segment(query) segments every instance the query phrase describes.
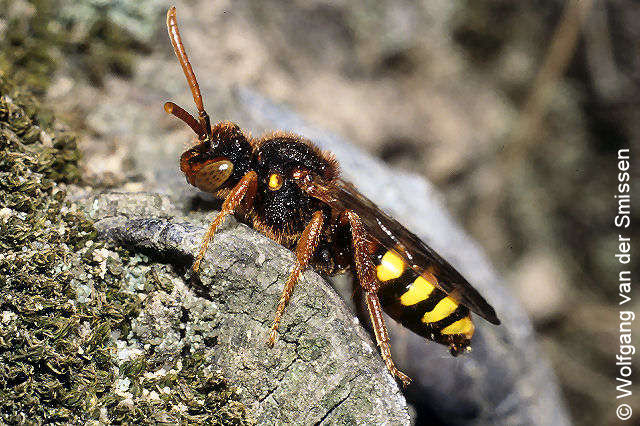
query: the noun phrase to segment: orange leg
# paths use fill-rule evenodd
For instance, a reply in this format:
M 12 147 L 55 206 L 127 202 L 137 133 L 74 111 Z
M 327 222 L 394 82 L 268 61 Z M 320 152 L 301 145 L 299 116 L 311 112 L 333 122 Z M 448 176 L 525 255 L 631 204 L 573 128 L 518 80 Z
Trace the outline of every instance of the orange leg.
M 359 217 L 355 212 L 349 210 L 345 213 L 350 223 L 352 234 L 352 240 L 354 251 L 354 258 L 357 270 L 358 280 L 365 292 L 366 302 L 374 330 L 377 343 L 380 348 L 382 357 L 389 371 L 402 382 L 405 387 L 412 381 L 409 377 L 397 369 L 392 359 L 390 349 L 390 341 L 384 320 L 381 305 L 377 293 L 379 286 L 375 267 L 367 249 L 366 233 Z
M 296 248 L 296 264 L 288 279 L 281 296 L 276 312 L 275 318 L 270 331 L 268 341 L 269 346 L 273 346 L 276 336 L 276 332 L 280 322 L 282 315 L 300 275 L 307 267 L 317 247 L 323 226 L 324 219 L 322 211 L 316 211 L 313 215 L 311 220 L 305 228 Z
M 208 231 L 203 239 L 199 252 L 195 260 L 192 268 L 193 272 L 197 274 L 199 267 L 211 239 L 214 235 L 218 227 L 227 215 L 234 213 L 237 208 L 242 204 L 247 207 L 250 207 L 255 196 L 257 185 L 257 175 L 254 171 L 250 171 L 239 181 L 226 198 L 219 213 L 215 218 L 211 224 Z

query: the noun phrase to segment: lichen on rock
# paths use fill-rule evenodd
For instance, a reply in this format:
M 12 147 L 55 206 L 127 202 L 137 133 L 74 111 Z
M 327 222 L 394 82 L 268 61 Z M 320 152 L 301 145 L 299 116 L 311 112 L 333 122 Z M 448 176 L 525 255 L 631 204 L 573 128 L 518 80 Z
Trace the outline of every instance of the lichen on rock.
M 217 372 L 206 366 L 201 352 L 187 350 L 179 358 L 147 357 L 153 345 L 147 347 L 135 339 L 132 328 L 148 292 L 161 298 L 174 290 L 154 279 L 157 273 L 144 255 L 132 254 L 118 246 L 99 241 L 93 223 L 77 205 L 66 200 L 66 184 L 80 180 L 75 136 L 56 130 L 52 120 L 43 119 L 35 100 L 8 81 L 6 75 L 0 71 L 0 423 L 62 423 L 162 421 L 166 422 L 249 423 L 248 415 L 238 396 Z

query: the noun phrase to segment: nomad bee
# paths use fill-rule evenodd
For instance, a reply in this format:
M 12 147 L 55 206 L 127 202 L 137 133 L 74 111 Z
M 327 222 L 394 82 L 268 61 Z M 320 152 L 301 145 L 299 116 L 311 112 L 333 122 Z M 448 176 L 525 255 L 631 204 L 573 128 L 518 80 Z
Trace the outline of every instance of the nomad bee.
M 382 313 L 383 309 L 393 318 L 419 335 L 447 346 L 454 357 L 467 349 L 474 333 L 471 310 L 493 324 L 501 324 L 494 310 L 476 290 L 446 261 L 416 236 L 383 212 L 355 189 L 353 185 L 340 179 L 338 165 L 332 154 L 322 151 L 309 140 L 294 134 L 279 132 L 253 139 L 232 122 L 220 122 L 212 127 L 204 107 L 199 87 L 179 34 L 175 7 L 167 12 L 167 26 L 172 45 L 188 82 L 198 111 L 198 120 L 171 101 L 165 104 L 165 110 L 185 122 L 198 135 L 198 143 L 181 155 L 180 167 L 190 184 L 223 200 L 222 208 L 211 224 L 193 264 L 193 272 L 197 272 L 209 242 L 226 216 L 230 214 L 238 214 L 255 229 L 295 252 L 296 262 L 282 292 L 267 342 L 273 346 L 282 315 L 301 273 L 309 267 L 330 275 L 354 268 L 363 293 L 381 353 L 389 371 L 406 385 L 411 379 L 396 368 L 391 357 L 389 339 Z

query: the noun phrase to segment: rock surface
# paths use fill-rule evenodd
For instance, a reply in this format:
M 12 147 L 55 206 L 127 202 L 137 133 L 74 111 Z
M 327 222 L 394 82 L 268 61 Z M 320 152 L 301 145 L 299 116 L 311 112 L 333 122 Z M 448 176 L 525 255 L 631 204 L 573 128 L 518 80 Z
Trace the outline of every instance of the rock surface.
M 184 350 L 205 350 L 208 361 L 236 386 L 251 414 L 259 424 L 301 423 L 306 424 L 357 424 L 373 422 L 377 424 L 409 424 L 409 417 L 405 400 L 393 379 L 389 375 L 370 338 L 336 292 L 316 274 L 307 271 L 300 283 L 280 327 L 281 336 L 273 348 L 266 346 L 266 336 L 281 289 L 292 263 L 293 255 L 267 238 L 232 220 L 216 236 L 202 265 L 199 282 L 187 286 L 179 279 L 174 280 L 179 295 L 158 292 L 149 294 L 142 312 L 132 326 L 134 337 L 141 345 L 150 344 L 156 348 L 153 358 L 161 355 L 167 359 L 178 359 Z M 204 229 L 201 217 L 185 220 L 165 196 L 145 193 L 110 193 L 92 197 L 87 204 L 89 215 L 104 236 L 118 243 L 146 253 L 159 261 L 181 266 L 197 251 Z

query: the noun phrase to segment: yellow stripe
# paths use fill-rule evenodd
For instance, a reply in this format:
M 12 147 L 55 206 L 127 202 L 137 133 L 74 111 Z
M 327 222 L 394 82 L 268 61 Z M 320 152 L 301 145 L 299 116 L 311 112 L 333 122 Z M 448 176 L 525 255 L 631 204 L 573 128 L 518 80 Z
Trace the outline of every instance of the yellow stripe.
M 430 284 L 426 279 L 420 276 L 413 282 L 408 291 L 401 295 L 400 300 L 402 305 L 408 306 L 416 304 L 421 301 L 426 300 L 431 293 L 435 289 L 434 285 Z
M 383 257 L 382 257 L 380 265 L 377 266 L 376 270 L 378 279 L 382 282 L 397 278 L 401 276 L 404 271 L 405 267 L 405 263 L 398 255 L 391 251 L 387 251 Z
M 449 297 L 445 297 L 436 305 L 432 311 L 425 313 L 422 319 L 422 322 L 429 323 L 438 321 L 446 317 L 454 311 L 458 307 L 458 303 Z
M 441 330 L 441 334 L 461 334 L 466 335 L 467 338 L 471 338 L 474 332 L 475 328 L 471 318 L 467 316 L 455 322 Z

